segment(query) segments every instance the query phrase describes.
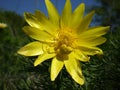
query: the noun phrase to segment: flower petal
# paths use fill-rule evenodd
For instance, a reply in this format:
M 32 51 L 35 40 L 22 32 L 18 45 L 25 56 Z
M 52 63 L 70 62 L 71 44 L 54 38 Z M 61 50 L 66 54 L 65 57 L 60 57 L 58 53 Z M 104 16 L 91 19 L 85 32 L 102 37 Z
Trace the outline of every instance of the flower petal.
M 53 58 L 51 66 L 51 79 L 53 82 L 63 67 L 64 66 L 64 62 L 60 60 L 58 60 L 55 58 Z
M 103 52 L 100 48 L 96 47 L 84 46 L 80 46 L 79 48 L 81 52 L 82 52 L 87 55 L 94 55 L 98 54 L 99 55 L 103 54 Z
M 94 14 L 96 12 L 94 11 L 91 12 L 84 17 L 81 22 L 77 29 L 79 33 L 80 33 L 87 29 L 91 22 Z
M 69 60 L 64 60 L 65 66 L 68 72 L 72 77 L 75 81 L 81 85 L 85 84 L 84 83 L 84 78 L 83 78 L 81 69 L 79 65 L 79 62 L 76 60 L 75 59 L 73 54 L 71 53 L 69 56 Z
M 66 2 L 64 8 L 62 12 L 61 20 L 61 24 L 63 27 L 66 26 L 70 26 L 71 22 L 72 8 L 70 0 L 66 0 Z
M 84 32 L 80 34 L 79 33 L 79 37 L 86 38 L 96 37 L 94 38 L 99 37 L 101 37 L 99 36 L 105 35 L 110 28 L 110 26 L 106 26 L 104 27 L 100 26 L 102 27 L 91 28 Z
M 26 20 L 29 25 L 33 27 L 40 28 L 42 31 L 41 27 L 42 29 L 41 24 L 33 14 L 28 13 L 24 13 L 25 20 Z
M 36 11 L 35 15 L 33 15 L 29 13 L 25 13 L 24 15 L 26 20 L 31 27 L 39 28 L 40 30 L 44 30 L 49 33 L 53 35 L 56 33 L 53 33 L 57 30 L 56 29 L 52 24 L 45 16 L 45 15 L 38 11 Z
M 34 63 L 34 66 L 36 66 L 40 64 L 46 60 L 47 60 L 54 57 L 55 55 L 55 53 L 50 53 L 50 54 L 46 52 L 45 52 L 37 58 Z
M 82 20 L 84 13 L 85 7 L 84 3 L 82 3 L 74 10 L 72 18 L 72 25 L 71 23 L 72 27 L 76 28 L 77 26 L 78 28 L 78 26 Z
M 45 0 L 46 6 L 47 8 L 50 21 L 52 21 L 55 25 L 59 26 L 59 14 L 57 10 L 53 4 L 52 4 L 50 0 Z
M 95 46 L 103 44 L 106 40 L 106 38 L 102 37 L 96 37 L 98 38 L 94 37 L 89 37 L 87 38 L 81 38 L 78 43 L 79 45 L 84 46 L 84 45 L 87 46 L 87 45 L 90 46 Z
M 75 50 L 75 53 L 74 54 L 76 59 L 80 60 L 81 61 L 86 62 L 90 60 L 90 57 L 89 57 L 81 52 L 80 50 Z
M 34 39 L 44 42 L 51 42 L 49 41 L 53 42 L 51 40 L 52 36 L 48 33 L 43 30 L 38 29 L 38 28 L 27 26 L 26 25 L 23 29 L 26 34 L 27 34 Z
M 36 10 L 35 13 L 35 15 L 40 22 L 42 27 L 42 30 L 44 30 L 52 35 L 55 35 L 57 30 L 57 27 L 54 25 L 52 23 L 43 13 L 38 10 Z
M 79 39 L 78 44 L 80 45 L 84 45 L 87 46 L 85 45 L 92 46 L 96 46 L 102 44 L 106 41 L 106 38 L 102 37 L 101 36 L 105 34 L 106 34 L 109 29 L 109 26 L 105 26 L 107 27 L 97 27 L 93 28 L 95 27 L 89 29 L 86 31 L 78 35 Z
M 18 51 L 19 54 L 27 56 L 34 56 L 38 55 L 43 54 L 43 44 L 39 42 L 35 41 L 35 42 L 30 43 L 26 45 L 20 49 Z

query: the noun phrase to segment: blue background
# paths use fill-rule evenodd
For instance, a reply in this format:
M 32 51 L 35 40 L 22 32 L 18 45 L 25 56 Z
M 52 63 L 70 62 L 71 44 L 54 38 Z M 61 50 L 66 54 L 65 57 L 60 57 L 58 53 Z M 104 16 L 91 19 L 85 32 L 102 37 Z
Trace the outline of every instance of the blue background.
M 0 8 L 6 10 L 14 11 L 19 14 L 22 15 L 23 15 L 24 12 L 32 12 L 32 13 L 37 9 L 38 9 L 47 14 L 47 10 L 46 9 L 44 0 L 0 0 Z M 92 7 L 91 6 L 96 4 L 96 5 L 98 4 L 94 1 L 96 0 L 71 0 L 72 5 L 73 9 L 78 5 L 83 2 L 84 4 L 85 2 L 86 8 Z M 57 8 L 59 11 L 60 13 L 62 11 L 64 4 L 66 0 L 51 0 Z

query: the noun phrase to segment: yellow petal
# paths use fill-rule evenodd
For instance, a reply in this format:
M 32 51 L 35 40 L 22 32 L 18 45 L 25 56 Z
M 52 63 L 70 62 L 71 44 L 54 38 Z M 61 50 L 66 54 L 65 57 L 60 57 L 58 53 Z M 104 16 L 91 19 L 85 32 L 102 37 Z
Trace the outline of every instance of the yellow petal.
M 25 20 L 26 20 L 29 25 L 33 27 L 40 28 L 42 30 L 40 25 L 42 25 L 40 23 L 34 15 L 29 13 L 24 13 Z
M 72 24 L 71 24 L 73 28 L 74 26 L 74 28 L 78 27 L 78 26 L 82 20 L 84 13 L 85 7 L 84 3 L 82 3 L 74 10 L 72 20 Z
M 7 24 L 3 23 L 0 23 L 0 28 L 4 28 L 7 27 Z
M 53 4 L 52 4 L 50 0 L 45 0 L 46 6 L 47 8 L 50 21 L 51 21 L 56 25 L 58 26 L 59 24 L 59 14 L 57 10 Z
M 100 48 L 96 47 L 84 46 L 80 46 L 79 48 L 81 52 L 82 52 L 87 55 L 93 55 L 98 54 L 99 55 L 103 54 L 103 52 Z
M 61 21 L 61 23 L 63 27 L 66 26 L 70 26 L 71 22 L 72 8 L 70 0 L 66 0 L 66 2 L 64 8 L 62 12 Z
M 34 56 L 38 55 L 43 54 L 43 44 L 42 44 L 39 42 L 35 41 L 35 42 L 30 43 L 26 45 L 20 49 L 18 51 L 19 54 L 27 56 Z
M 57 26 L 55 25 L 53 25 L 53 24 L 44 14 L 37 10 L 35 11 L 35 15 L 39 21 L 40 21 L 41 25 L 42 28 L 40 29 L 44 30 L 52 35 L 55 35 L 57 30 Z
M 57 30 L 56 29 L 52 24 L 45 16 L 45 15 L 38 11 L 36 11 L 35 15 L 33 15 L 29 13 L 25 13 L 24 15 L 26 20 L 31 27 L 39 28 L 40 30 L 44 30 L 49 33 L 53 35 L 55 34 L 53 33 Z
M 51 54 L 52 53 L 48 54 L 50 53 L 45 52 L 37 58 L 34 63 L 34 66 L 36 66 L 40 64 L 46 60 L 53 58 L 55 55 L 55 53 L 53 53 Z
M 27 26 L 26 25 L 23 29 L 26 34 L 27 34 L 34 39 L 44 42 L 50 42 L 51 40 L 51 38 L 53 38 L 51 35 L 43 30 L 38 29 L 38 28 Z
M 68 72 L 75 81 L 81 85 L 85 84 L 84 83 L 84 78 L 83 78 L 81 69 L 78 61 L 76 60 L 75 59 L 73 55 L 71 54 L 70 53 L 69 58 L 68 60 L 64 60 L 64 63 L 66 68 Z
M 107 38 L 101 37 L 96 37 L 98 38 L 94 37 L 89 37 L 87 38 L 81 38 L 78 43 L 80 46 L 85 46 L 83 45 L 88 46 L 95 46 L 100 45 L 104 43 L 105 43 L 106 39 Z
M 102 27 L 91 28 L 84 32 L 80 34 L 79 33 L 79 37 L 85 38 L 89 38 L 96 37 L 94 38 L 99 37 L 101 37 L 99 36 L 105 35 L 110 28 L 110 26 L 106 26 L 104 27 L 100 26 Z
M 45 14 L 41 12 L 38 10 L 36 10 L 35 13 L 35 17 L 39 20 L 41 21 L 39 22 L 45 22 L 47 19 L 48 21 L 48 19 Z
M 81 22 L 77 29 L 79 33 L 80 33 L 87 29 L 91 22 L 94 14 L 96 12 L 94 11 L 91 12 L 84 17 Z
M 53 82 L 63 67 L 64 66 L 64 62 L 60 60 L 57 60 L 55 57 L 52 61 L 51 68 L 51 79 Z
M 80 60 L 81 61 L 86 62 L 90 60 L 90 57 L 89 57 L 81 52 L 80 50 L 75 50 L 74 54 L 76 59 Z
M 89 29 L 86 31 L 80 34 L 79 34 L 78 38 L 79 36 L 79 43 L 78 41 L 79 45 L 84 45 L 88 46 L 86 45 L 91 46 L 96 46 L 102 44 L 106 41 L 106 38 L 102 37 L 101 36 L 105 34 L 106 34 L 109 29 L 109 26 L 105 26 L 107 27 L 97 27 L 93 28 L 95 27 Z

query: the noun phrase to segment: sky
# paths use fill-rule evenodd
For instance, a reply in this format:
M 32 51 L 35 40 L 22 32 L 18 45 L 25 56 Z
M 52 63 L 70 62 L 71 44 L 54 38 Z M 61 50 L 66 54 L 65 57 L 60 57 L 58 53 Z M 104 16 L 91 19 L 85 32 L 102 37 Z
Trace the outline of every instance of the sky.
M 8 10 L 16 12 L 18 14 L 23 15 L 24 12 L 28 12 L 35 13 L 33 12 L 37 9 L 41 11 L 46 14 L 47 14 L 47 10 L 46 9 L 44 0 L 0 0 L 0 9 Z M 97 4 L 95 1 L 96 0 L 71 0 L 72 5 L 73 9 L 81 3 L 85 3 L 86 7 L 89 6 L 91 6 Z M 55 5 L 57 8 L 59 12 L 61 12 L 63 8 L 64 4 L 66 0 L 51 0 Z

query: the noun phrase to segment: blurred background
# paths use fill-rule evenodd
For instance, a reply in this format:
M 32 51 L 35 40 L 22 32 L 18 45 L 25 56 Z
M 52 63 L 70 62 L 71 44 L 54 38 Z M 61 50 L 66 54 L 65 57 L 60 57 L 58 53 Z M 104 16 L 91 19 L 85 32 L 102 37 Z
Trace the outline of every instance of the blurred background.
M 73 6 L 73 11 L 80 3 L 84 2 L 86 6 L 86 8 L 85 13 L 89 13 L 90 11 L 95 10 L 96 12 L 91 25 L 94 25 L 111 26 L 111 28 L 105 37 L 107 38 L 107 42 L 99 47 L 103 49 L 105 55 L 101 56 L 92 56 L 90 62 L 85 63 L 81 62 L 83 73 L 85 77 L 86 81 L 85 80 L 85 85 L 81 86 L 76 83 L 69 75 L 63 67 L 63 69 L 60 73 L 55 82 L 51 82 L 50 79 L 49 69 L 50 65 L 51 62 L 49 61 L 44 62 L 40 65 L 36 67 L 33 66 L 33 63 L 36 57 L 26 57 L 16 54 L 17 50 L 26 44 L 32 41 L 34 41 L 30 38 L 23 32 L 22 27 L 26 25 L 28 25 L 27 24 L 24 19 L 23 14 L 25 12 L 29 12 L 33 13 L 37 9 L 41 11 L 47 15 L 47 11 L 45 5 L 44 0 L 0 0 L 0 23 L 6 23 L 8 27 L 4 28 L 0 28 L 0 90 L 119 90 L 120 84 L 120 30 L 120 0 L 71 0 L 71 2 Z M 55 5 L 60 13 L 61 13 L 62 10 L 65 2 L 65 0 L 51 0 Z

